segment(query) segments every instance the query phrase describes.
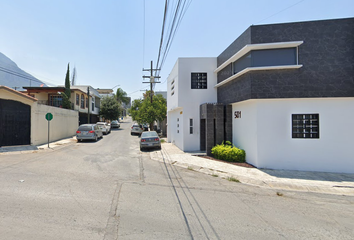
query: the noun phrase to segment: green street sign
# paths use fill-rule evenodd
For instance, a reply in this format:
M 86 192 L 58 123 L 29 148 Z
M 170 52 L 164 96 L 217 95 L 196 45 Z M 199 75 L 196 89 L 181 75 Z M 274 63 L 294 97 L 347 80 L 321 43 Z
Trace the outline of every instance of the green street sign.
M 47 121 L 51 121 L 53 119 L 53 115 L 51 113 L 47 113 L 45 116 L 45 117 Z

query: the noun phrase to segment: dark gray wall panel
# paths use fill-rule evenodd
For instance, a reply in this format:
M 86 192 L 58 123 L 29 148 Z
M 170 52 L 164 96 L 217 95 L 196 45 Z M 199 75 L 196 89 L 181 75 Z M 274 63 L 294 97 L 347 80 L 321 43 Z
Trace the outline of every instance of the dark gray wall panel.
M 221 87 L 218 88 L 218 101 L 226 104 L 240 101 L 252 98 L 254 99 L 265 98 L 301 98 L 324 97 L 354 97 L 354 18 L 341 19 L 294 23 L 276 24 L 268 25 L 252 26 L 246 31 L 250 35 L 252 44 L 263 43 L 297 41 L 305 41 L 298 49 L 299 53 L 299 64 L 303 65 L 301 69 L 285 70 L 279 70 L 257 71 L 247 73 L 246 76 L 242 76 Z M 223 52 L 222 56 L 231 56 L 236 53 L 241 46 L 232 48 L 231 46 Z M 240 35 L 241 40 L 235 40 L 234 44 L 242 42 L 245 36 Z M 218 73 L 218 82 L 223 80 Z

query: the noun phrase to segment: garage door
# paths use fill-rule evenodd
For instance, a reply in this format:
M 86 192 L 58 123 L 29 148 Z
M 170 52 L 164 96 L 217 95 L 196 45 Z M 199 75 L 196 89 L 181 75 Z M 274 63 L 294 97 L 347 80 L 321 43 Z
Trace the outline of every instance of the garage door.
M 0 146 L 30 145 L 31 117 L 31 108 L 30 106 L 17 101 L 8 100 L 0 99 Z

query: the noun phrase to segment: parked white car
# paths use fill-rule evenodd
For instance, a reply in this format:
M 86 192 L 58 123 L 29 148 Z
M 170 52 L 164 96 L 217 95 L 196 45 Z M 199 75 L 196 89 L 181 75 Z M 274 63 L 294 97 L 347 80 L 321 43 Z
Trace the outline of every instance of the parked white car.
M 106 135 L 110 133 L 111 131 L 111 127 L 108 123 L 104 122 L 97 122 L 96 125 L 97 123 L 98 127 L 100 127 L 103 133 L 104 134 Z
M 136 123 L 132 123 L 134 124 L 131 126 L 131 135 L 142 135 L 140 134 L 144 131 L 144 127 L 140 124 Z

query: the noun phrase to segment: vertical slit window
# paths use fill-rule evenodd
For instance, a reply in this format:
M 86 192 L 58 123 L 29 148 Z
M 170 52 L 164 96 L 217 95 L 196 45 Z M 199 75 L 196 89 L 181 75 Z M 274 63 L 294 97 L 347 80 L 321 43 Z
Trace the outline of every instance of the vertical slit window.
M 193 134 L 193 119 L 190 119 L 190 134 Z

